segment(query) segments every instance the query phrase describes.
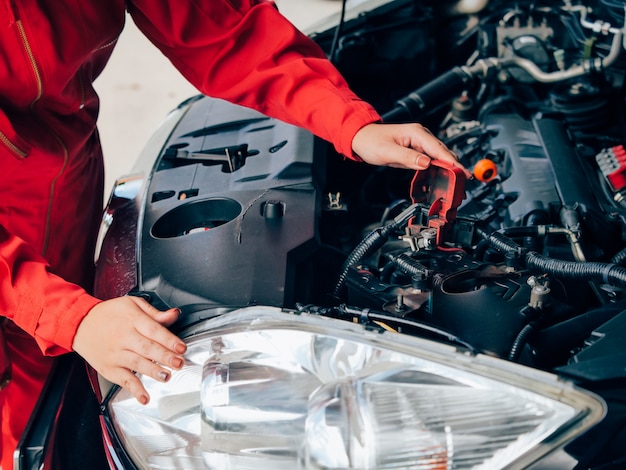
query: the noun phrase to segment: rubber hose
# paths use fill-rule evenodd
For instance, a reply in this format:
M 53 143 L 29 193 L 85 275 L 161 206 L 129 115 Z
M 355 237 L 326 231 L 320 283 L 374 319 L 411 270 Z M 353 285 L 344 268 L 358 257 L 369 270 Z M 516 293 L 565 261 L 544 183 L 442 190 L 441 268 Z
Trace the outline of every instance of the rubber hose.
M 525 254 L 526 265 L 528 269 L 547 273 L 564 279 L 592 281 L 617 286 L 626 286 L 626 268 L 610 263 L 592 262 L 580 262 L 560 260 L 545 257 L 536 252 L 530 251 Z M 489 242 L 492 247 L 504 253 L 514 251 L 520 253 L 524 251 L 522 247 L 505 236 L 497 232 L 487 234 L 483 229 L 478 229 L 477 234 Z
M 477 229 L 476 233 L 489 243 L 490 246 L 504 253 L 513 251 L 514 252 L 520 252 L 522 249 L 522 247 L 501 233 L 497 232 L 488 233 L 481 229 Z
M 620 286 L 626 286 L 626 268 L 610 263 L 592 262 L 584 262 L 584 263 L 551 259 L 543 256 L 535 252 L 528 252 L 526 256 L 526 264 L 529 269 L 534 269 L 549 273 L 564 279 L 583 280 L 589 280 L 606 284 Z
M 460 67 L 455 67 L 434 79 L 403 98 L 396 102 L 394 108 L 382 115 L 383 122 L 402 122 L 414 120 L 427 112 L 435 110 L 463 92 L 467 87 L 472 77 L 468 72 Z
M 405 254 L 400 254 L 399 256 L 392 258 L 392 262 L 402 271 L 408 274 L 412 275 L 416 275 L 421 273 L 427 275 L 429 271 L 427 267 L 410 257 Z
M 338 298 L 344 286 L 350 267 L 355 265 L 368 256 L 372 254 L 383 246 L 389 238 L 389 236 L 396 228 L 395 224 L 390 224 L 383 227 L 379 227 L 368 234 L 351 253 L 346 260 L 343 265 L 337 280 L 335 287 L 333 291 L 333 295 Z
M 525 326 L 521 330 L 516 337 L 513 343 L 509 353 L 508 358 L 511 361 L 516 361 L 518 360 L 530 334 L 534 331 L 534 327 L 533 323 L 530 323 Z

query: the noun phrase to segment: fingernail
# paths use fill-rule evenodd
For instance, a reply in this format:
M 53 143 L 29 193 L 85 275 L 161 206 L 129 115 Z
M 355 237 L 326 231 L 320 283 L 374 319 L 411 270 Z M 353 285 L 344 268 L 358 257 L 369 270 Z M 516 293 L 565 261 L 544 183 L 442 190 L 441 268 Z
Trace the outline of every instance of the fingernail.
M 174 348 L 174 349 L 177 353 L 181 354 L 185 353 L 186 349 L 186 345 L 183 343 L 177 343 Z
M 171 362 L 172 366 L 177 369 L 180 369 L 183 365 L 183 360 L 179 358 L 173 358 Z
M 422 155 L 418 157 L 416 161 L 417 166 L 423 169 L 427 168 L 430 164 L 430 158 L 426 156 Z
M 148 404 L 149 400 L 148 396 L 144 395 L 141 395 L 139 398 L 139 402 L 143 405 L 144 405 Z
M 170 374 L 169 373 L 165 371 L 162 371 L 158 373 L 158 375 L 159 379 L 163 382 L 167 382 L 169 380 L 170 376 Z
M 176 308 L 174 309 L 177 315 L 180 316 L 182 312 L 183 311 L 179 308 Z

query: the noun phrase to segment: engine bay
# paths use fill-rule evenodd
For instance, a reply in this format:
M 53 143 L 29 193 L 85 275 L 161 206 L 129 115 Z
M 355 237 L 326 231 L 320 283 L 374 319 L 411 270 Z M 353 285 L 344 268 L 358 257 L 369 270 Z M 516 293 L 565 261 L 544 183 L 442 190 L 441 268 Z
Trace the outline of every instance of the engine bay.
M 420 79 L 431 69 L 436 76 L 391 103 L 369 74 L 351 67 L 360 49 L 374 52 L 399 32 L 395 22 L 387 17 L 388 34 L 372 25 L 373 35 L 365 34 L 368 17 L 357 19 L 361 24 L 352 31 L 348 23 L 333 55 L 339 67 L 379 106 L 386 121 L 420 121 L 433 130 L 474 174 L 474 178 L 464 182 L 464 196 L 450 221 L 432 209 L 432 201 L 420 201 L 418 215 L 380 247 L 353 261 L 341 290 L 343 302 L 415 320 L 443 329 L 484 352 L 550 370 L 576 360 L 575 351 L 585 347 L 590 331 L 621 311 L 623 299 L 624 213 L 624 75 L 623 38 L 619 30 L 624 18 L 623 5 L 601 2 L 592 6 L 557 2 L 528 3 L 488 2 L 478 14 L 459 14 L 464 2 L 426 7 L 423 2 L 404 2 L 392 16 L 397 20 L 429 34 L 410 43 L 423 45 L 411 62 L 420 66 Z M 425 192 L 404 176 L 373 174 L 358 188 L 336 190 L 353 212 L 372 213 L 376 206 L 381 219 L 360 227 L 362 234 L 376 225 L 383 227 Z M 436 225 L 444 225 L 434 246 L 429 240 Z M 390 63 L 386 64 L 388 75 L 405 75 Z M 454 205 L 444 192 L 434 199 Z M 372 200 L 386 193 L 389 202 Z M 403 76 L 395 90 L 402 90 Z M 393 57 L 388 51 L 380 56 Z
M 340 41 L 332 45 L 334 29 L 311 36 L 328 52 L 356 90 L 378 107 L 387 121 L 420 121 L 438 135 L 475 176 L 470 180 L 436 161 L 424 173 L 372 167 L 342 158 L 328 145 L 303 130 L 222 101 L 199 96 L 180 106 L 184 115 L 170 133 L 150 176 L 144 208 L 129 210 L 138 220 L 138 245 L 127 242 L 128 230 L 105 239 L 103 249 L 135 251 L 123 264 L 130 272 L 136 262 L 138 274 L 119 283 L 106 281 L 111 271 L 100 266 L 98 286 L 104 298 L 133 289 L 164 305 L 179 305 L 191 312 L 219 306 L 271 305 L 293 309 L 314 306 L 333 315 L 352 308 L 375 311 L 405 324 L 397 330 L 464 344 L 474 350 L 548 370 L 573 368 L 577 352 L 587 347 L 593 331 L 621 312 L 626 281 L 626 167 L 622 41 L 619 11 L 607 4 L 600 10 L 559 2 L 510 5 L 491 1 L 473 15 L 413 1 L 395 1 L 344 22 Z M 445 56 L 438 49 L 455 44 Z M 615 378 L 607 365 L 607 380 Z M 372 60 L 360 60 L 367 51 Z

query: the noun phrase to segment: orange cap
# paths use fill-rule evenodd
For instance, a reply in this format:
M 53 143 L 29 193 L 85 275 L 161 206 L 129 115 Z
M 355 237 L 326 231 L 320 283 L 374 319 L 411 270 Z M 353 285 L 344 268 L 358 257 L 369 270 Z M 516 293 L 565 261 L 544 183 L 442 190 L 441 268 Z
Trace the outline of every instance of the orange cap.
M 487 159 L 480 159 L 474 166 L 473 171 L 474 177 L 478 180 L 482 182 L 487 182 L 491 180 L 497 176 L 497 167 L 495 163 L 491 160 Z

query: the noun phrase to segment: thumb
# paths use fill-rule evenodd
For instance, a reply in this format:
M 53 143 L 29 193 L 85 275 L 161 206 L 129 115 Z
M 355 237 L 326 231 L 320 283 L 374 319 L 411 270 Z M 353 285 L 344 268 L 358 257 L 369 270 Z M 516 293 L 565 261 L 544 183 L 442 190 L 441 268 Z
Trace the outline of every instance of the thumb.
M 424 170 L 428 168 L 430 166 L 431 162 L 431 158 L 424 154 L 419 152 L 415 152 L 414 159 L 414 165 L 413 169 L 418 170 Z
M 414 170 L 425 170 L 431 165 L 431 158 L 423 152 L 407 147 L 397 146 L 393 148 L 394 154 L 389 153 L 394 156 L 393 161 L 389 163 L 389 166 Z

